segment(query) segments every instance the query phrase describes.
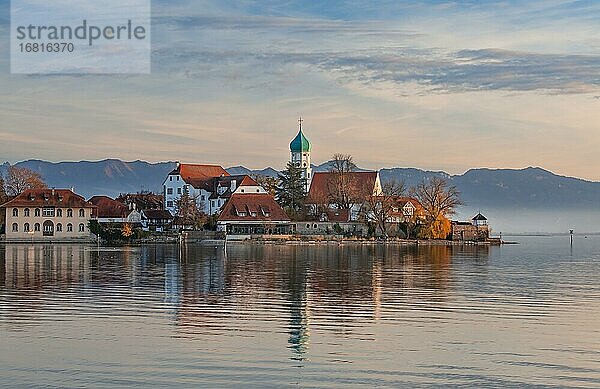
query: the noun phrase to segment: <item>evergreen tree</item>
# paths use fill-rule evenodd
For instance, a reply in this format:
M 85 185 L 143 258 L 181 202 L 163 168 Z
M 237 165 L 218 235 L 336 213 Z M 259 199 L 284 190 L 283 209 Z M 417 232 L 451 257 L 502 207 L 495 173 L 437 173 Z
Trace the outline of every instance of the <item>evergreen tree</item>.
M 302 214 L 304 210 L 304 206 L 307 194 L 306 191 L 306 178 L 302 178 L 302 169 L 293 165 L 290 161 L 288 163 L 285 170 L 278 175 L 279 180 L 279 184 L 276 190 L 276 199 L 281 206 L 289 213 L 292 218 L 296 218 Z

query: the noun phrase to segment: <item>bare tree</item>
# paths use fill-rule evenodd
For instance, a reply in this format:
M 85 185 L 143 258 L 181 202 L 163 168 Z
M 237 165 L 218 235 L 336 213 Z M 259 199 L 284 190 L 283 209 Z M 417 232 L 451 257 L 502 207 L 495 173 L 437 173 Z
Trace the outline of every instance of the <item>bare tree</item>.
M 425 211 L 426 221 L 424 229 L 426 236 L 433 238 L 445 238 L 444 234 L 447 235 L 449 223 L 448 217 L 455 214 L 456 208 L 464 203 L 460 200 L 460 193 L 455 186 L 450 186 L 446 179 L 439 177 L 434 177 L 428 181 L 424 181 L 413 189 L 415 196 L 422 205 Z
M 191 196 L 185 191 L 176 201 L 176 205 L 177 215 L 182 221 L 184 225 L 190 225 L 195 228 L 199 228 L 203 227 L 208 220 L 207 215 L 199 208 L 197 196 Z
M 328 200 L 330 204 L 334 204 L 340 209 L 350 209 L 353 204 L 362 203 L 365 199 L 360 197 L 359 183 L 356 181 L 356 177 L 352 173 L 356 171 L 356 166 L 351 155 L 339 154 L 333 155 L 329 172 L 332 173 L 329 178 L 327 184 Z
M 397 209 L 397 204 L 399 197 L 405 196 L 406 187 L 403 181 L 398 182 L 393 180 L 385 183 L 382 187 L 382 193 L 379 195 L 369 197 L 365 202 L 361 210 L 361 218 L 367 223 L 373 223 L 378 231 L 385 237 L 387 238 L 389 231 L 389 227 L 392 221 L 392 215 Z
M 9 196 L 16 196 L 29 189 L 40 188 L 46 188 L 47 186 L 40 174 L 30 169 L 13 166 L 9 166 L 5 183 L 6 189 L 6 194 Z
M 0 204 L 2 204 L 7 201 L 7 196 L 6 192 L 5 183 L 3 178 L 0 174 Z

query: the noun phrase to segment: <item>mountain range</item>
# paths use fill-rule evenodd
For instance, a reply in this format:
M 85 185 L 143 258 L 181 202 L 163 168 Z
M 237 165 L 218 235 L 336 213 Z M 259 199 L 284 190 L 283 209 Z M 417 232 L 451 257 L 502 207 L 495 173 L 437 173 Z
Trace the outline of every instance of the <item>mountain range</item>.
M 562 232 L 570 228 L 576 228 L 581 231 L 600 231 L 600 183 L 558 175 L 538 167 L 530 167 L 522 169 L 491 169 L 481 168 L 469 170 L 463 174 L 451 175 L 441 171 L 430 171 L 413 168 L 381 168 L 380 173 L 383 182 L 390 180 L 404 181 L 409 188 L 433 176 L 443 176 L 459 189 L 465 204 L 455 217 L 465 219 L 480 211 L 486 214 L 497 231 L 526 232 Z M 65 188 L 74 187 L 75 191 L 87 198 L 97 194 L 116 196 L 121 193 L 144 191 L 161 192 L 163 178 L 176 166 L 175 162 L 150 163 L 143 161 L 124 162 L 115 158 L 99 161 L 62 162 L 56 163 L 38 160 L 19 161 L 16 166 L 29 168 L 41 174 L 49 186 Z M 259 174 L 276 177 L 278 171 L 270 167 L 254 171 L 243 166 L 234 166 L 227 169 L 230 174 Z M 315 171 L 327 171 L 330 165 L 326 163 L 313 166 Z M 5 163 L 0 166 L 0 172 L 5 172 L 9 165 Z

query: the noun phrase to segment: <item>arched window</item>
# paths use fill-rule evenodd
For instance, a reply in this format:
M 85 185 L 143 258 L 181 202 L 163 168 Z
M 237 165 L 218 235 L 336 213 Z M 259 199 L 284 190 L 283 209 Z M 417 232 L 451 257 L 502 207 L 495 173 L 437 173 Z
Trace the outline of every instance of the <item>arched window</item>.
M 34 216 L 36 217 L 40 217 L 41 213 L 40 209 L 38 208 L 36 208 L 34 212 Z
M 13 208 L 12 212 L 12 216 L 14 217 L 18 217 L 18 215 L 19 213 L 17 208 Z
M 84 209 L 80 209 L 79 212 L 79 217 L 81 218 L 85 217 L 85 211 Z
M 79 226 L 79 232 L 85 232 L 85 227 L 83 223 L 80 223 Z
M 67 212 L 67 217 L 73 217 L 73 211 L 72 209 L 68 209 Z
M 56 210 L 56 215 L 57 217 L 61 217 L 63 216 L 62 213 L 62 208 L 61 210 L 60 208 Z
M 70 223 L 68 223 L 67 226 L 67 232 L 72 232 L 73 230 L 73 225 Z
M 61 223 L 57 223 L 56 228 L 56 232 L 62 232 L 62 225 Z
M 12 226 L 12 232 L 18 232 L 18 225 L 17 223 L 13 223 Z
M 29 217 L 30 215 L 30 210 L 29 208 L 25 208 L 24 211 L 24 215 L 25 217 Z
M 24 232 L 29 232 L 30 230 L 30 225 L 29 223 L 25 223 L 24 226 Z
M 35 223 L 34 227 L 34 231 L 37 232 L 39 232 L 41 229 L 41 227 L 39 223 Z

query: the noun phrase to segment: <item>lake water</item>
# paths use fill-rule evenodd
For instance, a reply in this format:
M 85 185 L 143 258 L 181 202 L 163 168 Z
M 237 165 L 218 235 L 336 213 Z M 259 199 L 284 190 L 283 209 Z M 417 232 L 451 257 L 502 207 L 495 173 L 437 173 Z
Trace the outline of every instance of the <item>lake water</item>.
M 197 246 L 147 246 L 115 249 L 76 245 L 0 245 L 0 387 L 150 387 L 218 387 L 241 386 L 341 387 L 365 385 L 371 387 L 467 385 L 472 386 L 600 387 L 600 236 L 588 238 L 577 237 L 571 250 L 568 237 L 514 238 L 522 244 L 499 247 L 420 247 L 229 245 L 226 256 L 221 248 Z

